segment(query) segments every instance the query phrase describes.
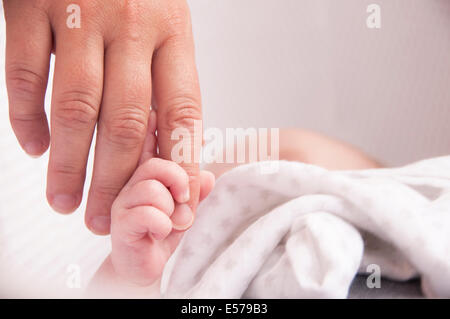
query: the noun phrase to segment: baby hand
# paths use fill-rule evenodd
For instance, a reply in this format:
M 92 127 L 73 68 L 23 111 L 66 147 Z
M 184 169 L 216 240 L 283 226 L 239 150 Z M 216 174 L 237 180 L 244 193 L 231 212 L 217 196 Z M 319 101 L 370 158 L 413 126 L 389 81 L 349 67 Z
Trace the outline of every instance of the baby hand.
M 159 278 L 167 261 L 175 249 L 181 238 L 183 231 L 190 227 L 194 219 L 192 211 L 186 203 L 189 199 L 189 178 L 185 170 L 175 163 L 157 158 L 153 158 L 144 162 L 137 170 L 114 202 L 112 208 L 111 238 L 112 242 L 111 262 L 115 273 L 120 277 L 139 285 L 146 286 L 151 284 Z M 211 173 L 204 171 L 200 173 L 201 185 L 201 200 L 207 195 L 212 188 L 215 179 Z

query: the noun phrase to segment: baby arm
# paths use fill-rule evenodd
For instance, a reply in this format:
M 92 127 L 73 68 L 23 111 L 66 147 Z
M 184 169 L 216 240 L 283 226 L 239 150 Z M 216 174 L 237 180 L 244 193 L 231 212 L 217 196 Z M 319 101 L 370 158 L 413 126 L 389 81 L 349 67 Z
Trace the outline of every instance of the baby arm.
M 351 145 L 333 138 L 309 130 L 297 129 L 280 129 L 279 134 L 279 160 L 296 161 L 319 166 L 331 170 L 350 170 L 380 168 L 382 165 L 362 151 Z M 214 173 L 217 178 L 226 172 L 237 166 L 243 164 L 233 163 L 214 163 L 206 165 L 206 169 Z M 247 163 L 248 163 L 250 147 L 247 139 L 244 145 L 231 145 L 230 148 L 235 148 L 229 152 L 236 155 L 238 148 L 245 147 Z M 229 151 L 228 148 L 224 150 L 225 153 Z

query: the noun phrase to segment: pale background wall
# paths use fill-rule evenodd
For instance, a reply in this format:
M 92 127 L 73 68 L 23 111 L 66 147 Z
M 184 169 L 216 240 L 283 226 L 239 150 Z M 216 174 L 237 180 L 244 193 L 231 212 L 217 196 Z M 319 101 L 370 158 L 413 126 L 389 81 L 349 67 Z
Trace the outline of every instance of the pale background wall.
M 303 127 L 315 129 L 355 144 L 388 164 L 397 165 L 423 158 L 450 153 L 450 2 L 446 0 L 205 0 L 189 0 L 192 12 L 203 98 L 205 127 Z M 65 287 L 67 267 L 71 264 L 80 265 L 83 286 L 109 249 L 108 238 L 95 237 L 85 230 L 82 217 L 85 203 L 72 217 L 60 216 L 52 212 L 45 200 L 45 180 L 47 155 L 37 160 L 30 159 L 19 149 L 9 125 L 3 69 L 3 48 L 0 52 L 0 208 L 0 295 L 39 289 L 34 285 Z M 367 29 L 365 22 L 368 3 L 379 3 L 382 10 L 382 27 L 378 30 Z M 4 47 L 4 20 L 0 24 L 0 48 Z M 66 290 L 73 296 L 77 290 Z
M 278 1 L 244 0 L 213 1 L 209 0 L 191 0 L 191 5 L 197 44 L 197 53 L 204 103 L 205 125 L 224 127 L 248 126 L 267 127 L 308 127 L 338 137 L 355 144 L 389 164 L 401 164 L 422 158 L 450 153 L 450 14 L 450 0 L 390 0 L 386 1 L 364 0 L 284 0 Z M 378 3 L 381 7 L 382 29 L 366 28 L 367 4 Z

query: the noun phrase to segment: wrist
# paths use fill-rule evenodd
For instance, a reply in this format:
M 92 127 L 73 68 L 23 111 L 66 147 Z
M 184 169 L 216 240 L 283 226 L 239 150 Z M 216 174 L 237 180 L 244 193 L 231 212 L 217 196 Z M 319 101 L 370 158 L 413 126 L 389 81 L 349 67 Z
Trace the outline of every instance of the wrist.
M 115 269 L 112 262 L 111 255 L 109 255 L 95 274 L 89 285 L 88 294 L 97 297 L 126 298 L 144 298 L 159 297 L 160 280 L 156 280 L 151 283 L 135 282 L 132 280 L 126 278 L 118 273 Z

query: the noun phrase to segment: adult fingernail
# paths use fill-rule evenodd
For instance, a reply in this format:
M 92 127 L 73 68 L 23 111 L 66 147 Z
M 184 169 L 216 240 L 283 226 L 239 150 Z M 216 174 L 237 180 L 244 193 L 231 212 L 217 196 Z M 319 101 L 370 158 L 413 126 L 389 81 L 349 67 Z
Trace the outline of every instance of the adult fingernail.
M 26 153 L 30 156 L 34 158 L 41 156 L 44 151 L 44 146 L 41 142 L 37 142 L 33 141 L 34 142 L 29 142 L 24 145 L 24 149 Z
M 74 195 L 60 194 L 59 194 L 52 196 L 50 199 L 50 204 L 53 209 L 60 213 L 66 214 L 71 213 L 77 208 L 78 204 L 78 197 Z
M 110 231 L 111 218 L 108 216 L 97 216 L 92 218 L 88 224 L 89 229 L 96 234 L 100 235 L 104 235 L 109 233 Z
M 181 204 L 176 207 L 174 212 L 171 217 L 173 227 L 175 230 L 182 231 L 186 230 L 193 224 L 194 218 L 193 212 L 187 204 Z

